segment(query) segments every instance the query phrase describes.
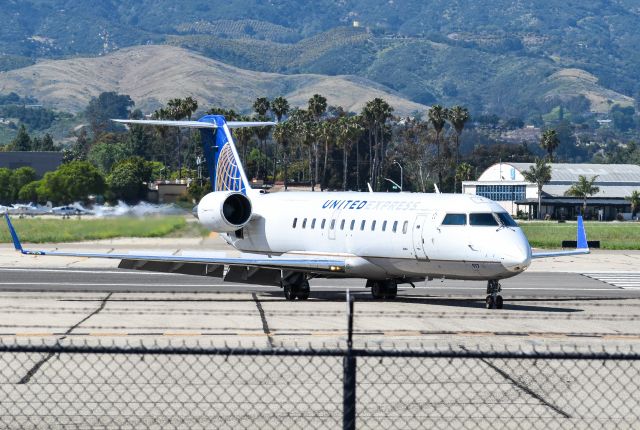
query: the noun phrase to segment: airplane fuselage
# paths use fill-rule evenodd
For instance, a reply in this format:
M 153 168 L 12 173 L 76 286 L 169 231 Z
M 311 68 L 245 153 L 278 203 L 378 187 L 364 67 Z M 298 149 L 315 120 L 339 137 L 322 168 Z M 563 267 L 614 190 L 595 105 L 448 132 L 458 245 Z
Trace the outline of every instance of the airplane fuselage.
M 513 224 L 506 226 L 496 214 L 506 214 L 499 204 L 481 197 L 462 194 L 378 193 L 340 192 L 289 192 L 267 194 L 253 193 L 249 195 L 253 209 L 252 218 L 241 231 L 222 234 L 223 238 L 238 250 L 269 255 L 341 256 L 348 261 L 341 276 L 358 277 L 380 280 L 385 279 L 445 278 L 456 279 L 483 280 L 508 278 L 524 271 L 531 262 L 531 248 L 521 229 Z

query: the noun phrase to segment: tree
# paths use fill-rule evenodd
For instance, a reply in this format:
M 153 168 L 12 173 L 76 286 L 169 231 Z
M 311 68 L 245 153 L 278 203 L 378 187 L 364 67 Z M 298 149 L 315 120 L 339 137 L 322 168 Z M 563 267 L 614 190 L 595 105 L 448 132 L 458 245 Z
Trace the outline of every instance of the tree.
M 293 132 L 293 122 L 279 122 L 274 128 L 273 133 L 273 137 L 276 142 L 282 146 L 282 153 L 284 172 L 284 186 L 285 192 L 288 188 L 288 158 L 289 154 L 290 142 L 292 138 Z
M 545 150 L 548 154 L 548 158 L 549 162 L 553 162 L 553 152 L 556 150 L 560 143 L 556 130 L 552 129 L 549 129 L 544 131 L 541 138 L 540 143 L 541 148 Z
M 631 194 L 630 196 L 625 197 L 625 199 L 629 201 L 631 208 L 632 213 L 632 217 L 635 217 L 637 213 L 640 206 L 640 193 L 638 190 L 634 190 Z
M 538 195 L 538 219 L 541 219 L 541 208 L 542 190 L 545 184 L 551 180 L 551 167 L 545 159 L 537 158 L 534 165 L 530 166 L 528 170 L 523 172 L 522 173 L 526 181 L 537 185 Z
M 594 185 L 598 177 L 598 174 L 588 179 L 583 175 L 579 175 L 578 182 L 574 183 L 564 194 L 568 196 L 578 197 L 583 199 L 583 210 L 582 214 L 585 215 L 587 206 L 587 198 L 599 192 L 599 187 Z
M 91 148 L 87 156 L 88 160 L 100 169 L 103 174 L 108 174 L 111 170 L 113 165 L 133 155 L 130 151 L 130 146 L 125 142 L 120 141 L 121 136 L 109 133 L 111 134 L 103 134 L 98 142 L 95 143 Z
M 380 98 L 376 98 L 366 103 L 362 113 L 363 123 L 368 130 L 369 146 L 370 181 L 374 189 L 378 190 L 378 179 L 385 161 L 385 156 L 386 150 L 385 145 L 386 123 L 392 116 L 393 109 L 387 102 Z
M 269 100 L 265 97 L 259 97 L 254 101 L 253 108 L 256 113 L 261 117 L 265 117 L 267 113 L 270 109 L 271 108 Z
M 456 169 L 458 168 L 459 160 L 459 140 L 460 136 L 464 129 L 465 124 L 469 119 L 469 113 L 466 107 L 456 106 L 447 111 L 447 118 L 455 130 L 456 134 L 455 145 L 456 157 L 455 161 Z M 454 181 L 454 193 L 458 192 L 457 191 L 457 183 L 458 177 L 456 173 Z
M 114 92 L 103 92 L 97 98 L 93 98 L 89 103 L 85 111 L 85 115 L 89 123 L 94 136 L 97 136 L 105 132 L 116 130 L 116 124 L 111 121 L 111 119 L 128 118 L 130 110 L 135 104 L 128 95 L 121 95 Z
M 107 183 L 110 189 L 117 198 L 129 203 L 135 203 L 145 198 L 147 188 L 144 183 L 150 181 L 152 173 L 152 164 L 139 157 L 132 157 L 116 163 L 107 179 Z
M 36 171 L 31 167 L 21 167 L 12 171 L 11 180 L 11 199 L 15 201 L 19 198 L 19 191 L 27 184 L 34 181 L 36 178 Z
M 31 139 L 23 123 L 20 127 L 16 136 L 11 143 L 10 146 L 13 151 L 32 151 L 32 144 Z
M 56 171 L 46 173 L 37 189 L 37 194 L 40 200 L 51 200 L 52 202 L 66 204 L 78 201 L 85 201 L 90 194 L 102 194 L 105 190 L 105 181 L 103 175 L 99 172 L 97 168 L 90 163 L 85 161 L 74 161 L 61 165 Z
M 337 126 L 337 138 L 338 146 L 342 147 L 343 151 L 343 191 L 346 191 L 347 187 L 348 171 L 348 156 L 354 143 L 359 139 L 364 130 L 360 123 L 360 117 L 343 117 L 338 119 Z
M 0 168 L 0 204 L 7 205 L 12 203 L 12 188 L 11 184 L 12 172 L 9 168 Z
M 39 202 L 40 200 L 38 194 L 38 188 L 41 186 L 42 180 L 37 181 L 33 181 L 26 184 L 19 190 L 18 195 L 18 200 L 22 202 Z
M 440 137 L 448 116 L 448 110 L 440 105 L 433 105 L 428 113 L 428 120 L 432 125 L 436 133 L 435 143 L 437 150 L 437 159 L 438 181 L 438 185 L 439 189 L 442 189 L 442 166 L 440 142 Z
M 288 114 L 290 107 L 288 102 L 286 98 L 280 96 L 275 98 L 271 103 L 271 109 L 275 116 L 278 122 L 280 122 L 284 116 Z
M 327 107 L 327 99 L 319 94 L 314 94 L 308 101 L 308 111 L 314 121 L 314 125 L 312 129 L 315 136 L 317 136 L 319 127 L 320 120 L 326 111 Z M 312 138 L 312 145 L 314 157 L 314 171 L 312 185 L 312 191 L 314 191 L 316 185 L 319 181 L 319 162 L 320 152 L 317 138 Z
M 456 166 L 456 180 L 461 182 L 470 180 L 473 176 L 473 167 L 468 163 L 464 162 Z
M 43 151 L 55 151 L 54 142 L 50 134 L 48 132 L 42 139 L 39 148 L 36 150 Z

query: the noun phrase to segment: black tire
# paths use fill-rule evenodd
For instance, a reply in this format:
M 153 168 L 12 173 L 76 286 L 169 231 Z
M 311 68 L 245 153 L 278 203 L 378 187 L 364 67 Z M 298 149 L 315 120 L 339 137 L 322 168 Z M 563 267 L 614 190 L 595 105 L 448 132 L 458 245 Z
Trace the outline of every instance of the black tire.
M 297 292 L 297 298 L 300 300 L 306 300 L 309 298 L 310 292 L 310 287 L 308 281 L 305 280 L 302 285 Z
M 371 287 L 371 291 L 373 298 L 373 299 L 378 300 L 383 298 L 382 289 L 382 285 L 380 282 L 374 281 L 376 282 L 373 282 Z
M 285 284 L 284 287 L 284 295 L 286 300 L 289 301 L 294 301 L 296 298 L 296 292 L 295 287 L 289 284 Z
M 486 298 L 485 303 L 487 309 L 494 309 L 494 305 L 495 305 L 493 297 L 490 295 L 489 294 Z
M 503 297 L 500 295 L 499 294 L 496 298 L 496 309 L 503 309 Z
M 384 296 L 385 299 L 390 299 L 392 300 L 396 298 L 398 289 L 397 288 L 397 283 L 392 281 L 388 281 L 384 283 L 384 287 L 385 291 Z

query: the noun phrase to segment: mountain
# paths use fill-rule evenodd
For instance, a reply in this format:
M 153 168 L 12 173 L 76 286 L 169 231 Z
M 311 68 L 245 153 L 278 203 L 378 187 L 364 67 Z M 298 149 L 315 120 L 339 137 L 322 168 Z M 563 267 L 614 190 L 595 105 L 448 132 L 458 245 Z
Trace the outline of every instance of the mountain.
M 292 106 L 306 106 L 308 100 L 315 92 L 326 96 L 329 104 L 341 106 L 350 111 L 360 111 L 366 102 L 375 97 L 382 97 L 390 103 L 398 114 L 407 115 L 415 111 L 426 111 L 426 106 L 407 100 L 393 91 L 367 79 L 351 76 L 327 76 L 311 74 L 296 74 L 286 75 L 245 70 L 210 59 L 185 49 L 171 46 L 149 45 L 123 49 L 101 57 L 79 58 L 64 60 L 48 60 L 23 68 L 0 73 L 0 94 L 13 92 L 35 98 L 44 105 L 67 111 L 79 111 L 85 108 L 90 99 L 105 91 L 113 91 L 130 95 L 140 108 L 149 112 L 159 107 L 171 98 L 191 96 L 197 99 L 202 107 L 215 106 L 235 109 L 239 111 L 250 111 L 254 99 L 261 96 L 274 97 L 282 95 L 289 99 Z
M 235 66 L 257 71 L 292 74 L 307 73 L 333 75 L 351 74 L 369 79 L 394 89 L 417 103 L 465 104 L 477 113 L 485 112 L 526 117 L 544 114 L 560 103 L 571 103 L 581 95 L 590 100 L 592 111 L 605 112 L 615 104 L 628 105 L 640 94 L 640 7 L 637 0 L 399 0 L 382 2 L 371 0 L 231 0 L 213 3 L 203 0 L 82 0 L 0 0 L 0 71 L 15 68 L 43 59 L 101 55 L 129 46 L 160 43 L 189 48 L 209 57 Z

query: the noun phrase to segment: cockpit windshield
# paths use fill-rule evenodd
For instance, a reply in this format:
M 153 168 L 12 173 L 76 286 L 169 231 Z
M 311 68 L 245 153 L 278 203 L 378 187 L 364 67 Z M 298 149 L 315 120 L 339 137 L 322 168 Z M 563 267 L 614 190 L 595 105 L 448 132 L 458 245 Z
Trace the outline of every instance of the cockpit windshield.
M 499 226 L 498 222 L 492 213 L 470 213 L 469 216 L 469 222 L 471 226 Z
M 518 225 L 508 213 L 504 212 L 498 212 L 496 214 L 500 220 L 503 225 L 507 227 L 518 227 Z

